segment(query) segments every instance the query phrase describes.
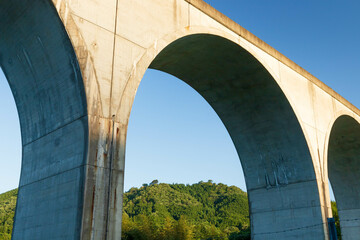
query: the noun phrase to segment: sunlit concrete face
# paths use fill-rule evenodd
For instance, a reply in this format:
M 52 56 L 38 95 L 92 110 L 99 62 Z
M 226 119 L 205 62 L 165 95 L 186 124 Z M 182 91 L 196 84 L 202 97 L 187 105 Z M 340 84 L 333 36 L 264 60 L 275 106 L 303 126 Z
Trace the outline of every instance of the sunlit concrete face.
M 329 142 L 328 153 L 328 160 L 329 176 L 333 189 L 339 213 L 342 236 L 344 240 L 351 239 L 356 239 L 360 234 L 360 161 L 360 123 L 350 116 L 343 115 L 336 120 L 332 128 Z
M 7 78 L 15 99 L 21 125 L 22 147 L 23 151 L 22 162 L 22 167 L 13 234 L 13 239 L 80 239 L 81 224 L 84 172 L 84 166 L 87 149 L 87 123 L 85 94 L 80 70 L 77 62 L 77 58 L 64 28 L 52 3 L 47 1 L 11 0 L 13 1 L 0 1 L 0 64 Z
M 146 70 L 150 67 L 175 75 L 190 85 L 204 97 L 222 119 L 237 149 L 244 171 L 249 197 L 252 239 L 328 239 L 327 218 L 331 217 L 327 165 L 327 149 L 332 124 L 340 112 L 360 121 L 360 111 L 316 78 L 240 26 L 200 0 L 107 0 L 99 1 L 77 0 L 2 0 L 0 4 L 0 63 L 14 94 L 20 118 L 23 147 L 22 168 L 13 239 L 121 239 L 122 202 L 127 126 L 136 91 Z M 358 209 L 353 202 L 343 200 L 343 217 L 348 208 Z M 351 178 L 346 184 L 358 177 L 357 173 Z

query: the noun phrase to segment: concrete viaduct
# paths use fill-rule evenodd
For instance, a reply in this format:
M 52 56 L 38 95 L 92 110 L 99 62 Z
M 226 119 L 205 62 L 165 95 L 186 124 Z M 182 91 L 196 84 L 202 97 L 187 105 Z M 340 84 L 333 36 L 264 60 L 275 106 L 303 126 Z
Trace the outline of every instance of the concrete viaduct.
M 0 0 L 0 64 L 7 78 L 15 99 L 20 119 L 23 151 L 21 175 L 13 235 L 14 240 L 43 239 L 120 239 L 126 136 L 129 117 L 136 91 L 146 70 L 150 68 L 166 72 L 184 81 L 200 93 L 216 112 L 228 130 L 239 155 L 246 180 L 251 216 L 252 239 L 329 239 L 327 218 L 332 216 L 329 195 L 328 178 L 331 181 L 338 206 L 344 240 L 357 239 L 360 235 L 360 124 L 360 111 L 320 81 L 280 53 L 222 14 L 200 0 Z

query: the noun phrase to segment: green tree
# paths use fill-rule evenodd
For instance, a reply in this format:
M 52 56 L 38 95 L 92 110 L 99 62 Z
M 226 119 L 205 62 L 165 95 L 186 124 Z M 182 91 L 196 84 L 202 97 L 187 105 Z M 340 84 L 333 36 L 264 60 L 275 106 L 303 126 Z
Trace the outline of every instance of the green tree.
M 181 216 L 179 220 L 176 224 L 174 228 L 175 236 L 174 240 L 192 240 L 193 238 L 193 230 L 191 225 L 186 219 L 184 216 Z
M 250 239 L 249 214 L 246 193 L 237 187 L 218 184 L 208 181 L 190 185 L 178 184 L 169 184 L 157 183 L 150 186 L 138 188 L 132 188 L 124 194 L 123 206 L 122 238 L 126 240 L 157 240 L 220 239 Z M 13 222 L 14 212 L 16 204 L 17 190 L 14 190 L 0 195 L 0 240 L 10 240 Z
M 338 213 L 337 206 L 335 201 L 331 201 L 331 205 L 334 221 L 335 219 L 335 223 L 338 239 L 339 240 L 343 239 L 341 237 L 341 233 L 340 222 Z
M 17 192 L 17 189 L 6 192 L 0 195 L 0 239 L 3 240 L 10 240 L 11 238 L 12 231 L 13 225 L 13 220 L 15 211 L 17 195 L 18 191 Z

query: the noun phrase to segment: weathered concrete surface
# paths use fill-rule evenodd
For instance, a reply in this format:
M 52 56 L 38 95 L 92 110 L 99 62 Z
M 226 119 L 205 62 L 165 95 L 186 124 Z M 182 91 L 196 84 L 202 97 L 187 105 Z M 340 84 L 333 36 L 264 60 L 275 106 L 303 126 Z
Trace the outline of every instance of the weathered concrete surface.
M 0 62 L 14 94 L 18 108 L 22 131 L 24 155 L 13 239 L 120 239 L 126 134 L 132 103 L 144 73 L 149 67 L 173 74 L 190 85 L 204 97 L 221 118 L 233 140 L 243 167 L 249 197 L 252 239 L 328 239 L 326 219 L 331 216 L 328 182 L 327 156 L 329 156 L 330 178 L 334 186 L 352 185 L 350 189 L 334 190 L 339 207 L 345 239 L 354 239 L 359 235 L 357 222 L 346 220 L 358 218 L 360 211 L 355 202 L 359 195 L 358 172 L 354 166 L 354 173 L 330 170 L 340 165 L 346 150 L 357 148 L 350 135 L 345 148 L 333 143 L 339 134 L 352 132 L 359 126 L 338 123 L 335 119 L 343 115 L 351 117 L 354 122 L 360 122 L 360 111 L 313 76 L 240 26 L 200 0 L 107 0 L 97 1 L 75 0 L 2 0 L 0 4 Z M 356 151 L 348 158 L 355 162 Z
M 360 185 L 359 181 L 360 177 L 360 124 L 353 118 L 342 114 L 335 122 L 332 128 L 329 143 L 328 160 L 329 158 L 329 178 L 332 184 L 333 190 L 336 198 L 339 215 L 342 221 L 341 223 L 342 237 L 345 239 L 357 239 L 360 235 Z
M 20 1 L 0 1 L 0 64 L 8 80 L 15 99 L 19 115 L 21 127 L 23 151 L 21 177 L 19 187 L 19 193 L 14 226 L 13 239 L 80 239 L 83 202 L 83 191 L 88 135 L 88 125 L 85 92 L 80 70 L 76 56 L 63 25 L 52 3 L 47 1 L 18 0 Z
M 317 225 L 322 222 L 320 202 L 318 195 L 316 178 L 307 144 L 295 115 L 289 103 L 279 87 L 262 65 L 249 53 L 234 43 L 216 36 L 205 34 L 198 34 L 182 38 L 167 46 L 155 59 L 149 67 L 164 71 L 176 76 L 185 81 L 202 95 L 214 109 L 222 120 L 228 131 L 234 143 L 241 160 L 246 181 L 253 224 L 252 225 L 253 239 L 259 239 L 268 238 L 271 231 L 271 238 L 279 239 L 302 238 L 304 230 L 296 230 L 283 233 L 285 221 L 288 229 L 295 229 L 304 227 L 304 223 L 317 226 L 312 229 L 307 229 L 306 238 L 323 236 L 323 229 Z M 298 196 L 299 191 L 304 195 Z

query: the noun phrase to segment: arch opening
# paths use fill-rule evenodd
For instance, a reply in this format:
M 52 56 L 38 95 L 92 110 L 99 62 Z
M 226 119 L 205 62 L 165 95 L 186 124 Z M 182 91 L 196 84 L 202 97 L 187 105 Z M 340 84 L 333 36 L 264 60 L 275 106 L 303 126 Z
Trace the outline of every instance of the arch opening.
M 332 217 L 330 224 L 334 224 L 335 226 L 337 238 L 338 240 L 342 240 L 341 234 L 341 230 L 339 217 L 338 212 L 336 201 L 334 195 L 333 189 L 331 185 L 330 179 L 328 179 L 329 190 L 330 196 L 330 202 Z M 333 231 L 332 232 L 332 234 L 334 234 L 334 230 L 330 229 L 329 232 Z M 334 226 L 330 227 L 333 228 Z
M 360 177 L 360 162 L 359 158 L 360 152 L 360 124 L 353 118 L 346 115 L 342 115 L 336 119 L 331 129 L 328 147 L 328 165 L 329 179 L 331 183 L 335 198 L 340 220 L 341 233 L 342 239 L 356 239 L 360 234 L 360 185 L 359 181 Z
M 21 158 L 21 145 L 20 126 L 17 112 L 15 103 L 9 86 L 0 66 L 0 96 L 1 94 L 0 108 L 2 113 L 0 114 L 2 117 L 0 121 L 0 152 L 3 154 L 0 160 L 2 166 L 8 166 L 5 168 L 0 168 L 0 182 L 2 182 L 0 189 L 0 193 L 11 190 L 17 188 L 20 176 L 19 168 L 20 170 Z
M 163 72 L 148 69 L 143 78 L 137 93 L 132 110 L 127 132 L 125 184 L 123 226 L 122 238 L 129 239 L 139 232 L 150 239 L 168 239 L 175 236 L 179 237 L 182 232 L 177 232 L 176 227 L 180 224 L 185 232 L 191 232 L 193 239 L 206 239 L 210 238 L 223 239 L 240 234 L 249 236 L 248 202 L 246 194 L 235 186 L 245 190 L 245 183 L 240 163 L 236 151 L 228 133 L 217 115 L 204 99 L 193 89 L 182 81 Z M 144 198 L 149 201 L 145 204 L 133 204 Z M 151 231 L 147 231 L 142 227 L 149 221 Z M 159 183 L 151 184 L 156 179 Z M 234 205 L 241 201 L 242 205 Z M 140 218 L 141 213 L 146 216 Z M 179 220 L 186 219 L 185 223 Z M 144 205 L 153 207 L 145 208 Z
M 208 34 L 194 34 L 176 40 L 163 49 L 150 64 L 149 68 L 159 70 L 170 74 L 184 81 L 198 92 L 210 105 L 220 117 L 231 137 L 241 161 L 245 177 L 248 194 L 251 217 L 252 239 L 262 239 L 265 235 L 271 239 L 285 238 L 292 239 L 306 236 L 310 239 L 317 239 L 324 234 L 323 222 L 316 178 L 309 150 L 303 133 L 292 107 L 279 86 L 263 65 L 258 62 L 252 55 L 235 43 L 222 37 Z
M 0 180 L 1 184 L 0 189 L 0 194 L 5 194 L 0 199 L 0 207 L 1 211 L 0 224 L 0 239 L 11 239 L 11 235 L 13 226 L 13 218 L 15 209 L 17 192 L 16 188 L 18 187 L 20 175 L 21 157 L 22 152 L 21 147 L 20 125 L 15 103 L 9 86 L 0 65 L 0 107 L 1 111 L 0 115 L 2 116 L 0 120 L 0 151 L 1 153 L 0 164 L 5 167 L 0 168 Z
M 210 179 L 216 182 L 239 186 L 246 191 L 244 176 L 237 176 L 241 167 L 237 154 L 230 137 L 221 121 L 213 110 L 208 104 L 197 92 L 182 81 L 168 74 L 152 69 L 148 69 L 145 74 L 138 90 L 131 114 L 127 133 L 126 156 L 126 179 L 131 185 L 125 181 L 125 191 L 134 186 L 140 186 L 144 183 L 157 179 L 161 182 L 193 183 Z M 230 168 L 216 164 L 216 159 L 223 160 L 232 164 Z M 137 179 L 137 167 L 142 167 L 141 175 L 142 179 Z M 229 177 L 225 175 L 225 171 L 230 171 Z M 143 166 L 139 166 L 137 161 L 140 161 Z M 154 168 L 150 172 L 145 169 Z M 170 172 L 165 174 L 163 171 Z M 162 178 L 158 177 L 160 173 Z M 156 168 L 153 163 L 157 164 Z

